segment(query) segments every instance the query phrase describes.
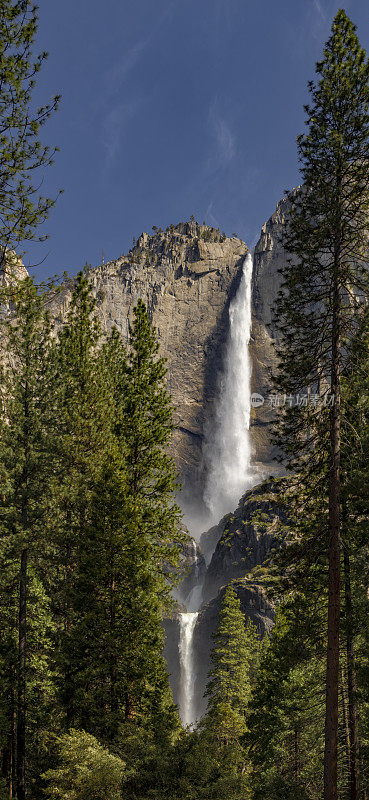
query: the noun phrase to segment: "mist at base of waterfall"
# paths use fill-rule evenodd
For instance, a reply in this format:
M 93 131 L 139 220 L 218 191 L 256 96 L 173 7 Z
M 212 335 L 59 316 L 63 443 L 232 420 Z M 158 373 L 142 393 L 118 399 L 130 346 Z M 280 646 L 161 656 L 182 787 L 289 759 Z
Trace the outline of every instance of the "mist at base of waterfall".
M 251 333 L 251 291 L 253 262 L 249 253 L 245 258 L 240 284 L 236 295 L 231 302 L 229 310 L 229 333 L 225 357 L 223 372 L 220 378 L 219 395 L 216 404 L 214 418 L 205 431 L 204 457 L 207 468 L 207 475 L 204 493 L 204 500 L 209 510 L 209 525 L 217 523 L 225 514 L 235 509 L 242 494 L 258 482 L 260 478 L 251 464 L 253 452 L 250 435 L 251 385 L 251 361 L 249 353 L 249 344 Z

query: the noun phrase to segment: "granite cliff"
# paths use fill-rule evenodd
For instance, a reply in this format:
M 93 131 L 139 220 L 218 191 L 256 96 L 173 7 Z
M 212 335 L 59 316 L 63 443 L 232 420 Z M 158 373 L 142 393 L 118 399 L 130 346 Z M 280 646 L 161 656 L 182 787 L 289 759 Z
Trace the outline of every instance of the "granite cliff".
M 229 303 L 237 290 L 243 262 L 248 249 L 245 243 L 237 237 L 230 238 L 213 228 L 193 222 L 188 222 L 169 227 L 166 231 L 159 230 L 150 235 L 143 233 L 128 254 L 88 272 L 98 304 L 98 313 L 104 331 L 108 332 L 114 324 L 127 338 L 130 314 L 139 296 L 146 303 L 159 336 L 161 352 L 168 360 L 168 387 L 172 395 L 175 408 L 177 429 L 174 436 L 173 451 L 182 478 L 184 505 L 187 498 L 201 504 L 202 445 L 205 421 L 216 395 L 218 370 L 227 333 Z M 66 282 L 49 303 L 51 312 L 61 324 L 65 316 L 71 293 L 73 279 Z
M 158 332 L 162 354 L 168 358 L 168 387 L 172 395 L 175 408 L 177 429 L 174 436 L 173 451 L 183 484 L 182 501 L 184 507 L 196 507 L 201 512 L 204 469 L 202 450 L 206 421 L 212 416 L 217 394 L 219 374 L 227 338 L 229 305 L 238 288 L 244 259 L 248 250 L 247 245 L 237 237 L 227 237 L 216 229 L 190 221 L 154 231 L 152 235 L 143 232 L 127 255 L 89 270 L 89 275 L 97 301 L 98 314 L 104 331 L 108 332 L 114 324 L 127 338 L 130 315 L 139 296 L 146 303 Z M 285 261 L 285 255 L 279 240 L 289 202 L 285 198 L 278 205 L 274 214 L 264 225 L 254 253 L 253 300 L 253 324 L 250 348 L 253 367 L 251 388 L 265 397 L 264 406 L 252 410 L 251 430 L 256 463 L 260 470 L 260 480 L 276 470 L 267 429 L 273 412 L 269 405 L 270 374 L 275 362 L 273 343 L 275 332 L 271 316 L 271 307 L 279 286 L 280 278 L 278 271 Z M 73 278 L 61 285 L 60 291 L 49 300 L 50 311 L 60 324 L 64 319 L 70 300 Z
M 251 422 L 256 461 L 261 463 L 265 476 L 270 472 L 279 472 L 273 459 L 276 453 L 270 441 L 269 428 L 274 412 L 270 402 L 271 386 L 271 375 L 276 366 L 276 356 L 274 344 L 279 339 L 273 318 L 273 305 L 281 285 L 281 276 L 279 272 L 286 264 L 286 253 L 283 247 L 283 231 L 290 206 L 289 200 L 285 197 L 277 205 L 275 212 L 263 225 L 260 237 L 254 249 L 254 261 L 252 300 L 252 340 L 250 346 L 252 362 L 252 391 L 262 395 L 264 399 L 264 405 L 252 409 L 252 417 Z
M 242 578 L 266 560 L 274 549 L 280 545 L 288 522 L 287 515 L 280 501 L 283 479 L 276 479 L 260 484 L 243 495 L 235 511 L 227 515 L 212 529 L 201 536 L 200 545 L 206 553 L 208 536 L 217 542 L 205 575 L 203 590 L 203 600 L 207 602 L 216 596 L 220 588 L 228 582 Z

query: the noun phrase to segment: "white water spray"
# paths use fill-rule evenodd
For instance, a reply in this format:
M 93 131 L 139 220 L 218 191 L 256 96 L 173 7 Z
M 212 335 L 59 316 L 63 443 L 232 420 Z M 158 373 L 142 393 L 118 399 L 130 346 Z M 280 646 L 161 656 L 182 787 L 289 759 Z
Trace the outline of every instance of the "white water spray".
M 185 601 L 186 608 L 189 612 L 193 612 L 198 611 L 201 605 L 202 600 L 203 588 L 203 581 L 200 580 L 198 560 L 197 547 L 195 540 L 192 541 L 193 547 L 193 555 L 194 563 L 193 561 L 194 572 L 193 587 L 189 593 Z
M 193 636 L 198 614 L 197 612 L 190 613 L 180 613 L 180 635 L 179 644 L 180 666 L 180 690 L 179 707 L 181 720 L 184 726 L 193 725 L 195 721 L 194 704 L 194 675 L 193 652 Z
M 198 581 L 199 575 L 198 558 L 197 551 L 197 546 L 195 541 L 193 538 L 192 543 L 193 554 L 194 564 L 194 579 L 195 585 Z
M 226 513 L 234 510 L 242 494 L 257 482 L 257 476 L 251 467 L 252 448 L 249 431 L 250 425 L 251 395 L 251 362 L 249 354 L 249 344 L 251 333 L 251 308 L 252 258 L 248 253 L 243 264 L 243 273 L 238 291 L 229 308 L 229 332 L 224 369 L 220 384 L 220 393 L 215 412 L 214 422 L 206 437 L 204 449 L 204 454 L 208 469 L 207 481 L 204 493 L 204 500 L 209 509 L 212 522 L 216 522 Z

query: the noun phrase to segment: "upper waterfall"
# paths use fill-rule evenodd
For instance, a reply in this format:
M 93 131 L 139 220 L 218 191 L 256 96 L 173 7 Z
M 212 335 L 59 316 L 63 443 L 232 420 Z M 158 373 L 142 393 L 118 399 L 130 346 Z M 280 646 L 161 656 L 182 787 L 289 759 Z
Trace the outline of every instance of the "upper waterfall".
M 213 522 L 217 521 L 226 513 L 234 510 L 241 495 L 258 481 L 256 473 L 251 469 L 252 448 L 250 436 L 251 387 L 251 364 L 249 349 L 252 322 L 251 313 L 251 297 L 253 262 L 251 255 L 247 254 L 243 264 L 243 272 L 237 293 L 229 306 L 229 332 L 224 367 L 220 380 L 218 400 L 216 404 L 214 419 L 208 429 L 204 447 L 204 454 L 207 467 L 207 476 L 204 494 L 204 500 L 209 509 Z

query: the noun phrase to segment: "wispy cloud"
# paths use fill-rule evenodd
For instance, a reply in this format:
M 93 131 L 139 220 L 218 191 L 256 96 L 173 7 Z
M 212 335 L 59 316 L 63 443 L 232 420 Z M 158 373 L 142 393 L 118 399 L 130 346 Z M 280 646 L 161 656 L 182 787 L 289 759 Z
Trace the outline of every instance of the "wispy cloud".
M 130 121 L 135 117 L 142 103 L 142 99 L 135 99 L 135 100 L 117 105 L 108 112 L 103 122 L 103 141 L 105 152 L 105 169 L 109 168 L 114 162 L 118 154 L 119 150 L 125 130 Z
M 313 0 L 313 5 L 315 10 L 322 21 L 326 22 L 327 20 L 327 14 L 320 1 L 321 0 Z
M 323 1 L 324 0 L 312 0 L 312 4 L 310 13 L 311 15 L 311 32 L 313 37 L 320 42 L 323 39 L 327 36 L 330 27 L 331 15 Z
M 130 47 L 128 47 L 105 76 L 105 83 L 107 95 L 111 95 L 119 91 L 125 82 L 131 72 L 141 61 L 144 56 L 145 52 L 157 35 L 162 27 L 178 5 L 180 0 L 170 0 L 164 8 L 161 14 L 159 14 L 155 25 L 152 27 L 147 35 L 142 37 Z
M 145 53 L 168 18 L 174 11 L 180 0 L 170 0 L 158 16 L 156 23 L 145 36 L 144 35 L 129 47 L 122 47 L 123 53 L 103 77 L 104 85 L 104 101 L 99 110 L 102 121 L 101 125 L 102 133 L 102 142 L 105 152 L 103 164 L 104 171 L 110 168 L 117 158 L 125 131 L 128 125 L 137 114 L 144 103 L 145 97 L 137 97 L 137 92 L 132 100 L 127 97 L 127 89 L 125 85 L 130 74 L 140 63 L 145 56 Z M 129 95 L 133 93 L 128 89 Z
M 205 216 L 204 218 L 207 224 L 211 223 L 210 224 L 215 227 L 219 227 L 218 219 L 214 216 L 213 212 L 214 202 L 212 201 L 210 202 L 209 202 L 208 206 L 205 212 Z
M 152 36 L 149 36 L 136 42 L 113 67 L 107 74 L 105 80 L 107 92 L 110 94 L 116 93 L 124 83 L 129 74 L 140 61 L 145 51 L 151 40 Z
M 284 33 L 287 43 L 290 56 L 300 62 L 304 62 L 308 56 L 311 60 L 312 48 L 315 55 L 320 55 L 323 43 L 328 38 L 332 19 L 336 8 L 336 0 L 311 0 L 303 4 L 301 14 L 294 20 L 286 20 Z M 345 0 L 347 6 L 350 0 Z M 316 49 L 316 44 L 319 48 L 318 52 Z
M 230 162 L 233 158 L 235 154 L 235 137 L 226 119 L 220 114 L 217 100 L 211 104 L 209 111 L 209 120 L 216 143 L 216 151 L 215 155 L 217 163 L 220 165 L 224 165 Z
M 205 211 L 205 221 L 219 228 L 219 221 L 217 217 L 215 207 L 219 193 L 226 182 L 233 180 L 232 176 L 237 167 L 239 156 L 236 145 L 236 138 L 231 126 L 224 112 L 219 100 L 216 96 L 208 107 L 204 121 L 207 125 L 209 136 L 203 143 L 203 155 L 189 172 L 187 185 L 182 186 L 182 191 L 184 198 L 198 197 L 201 204 Z

